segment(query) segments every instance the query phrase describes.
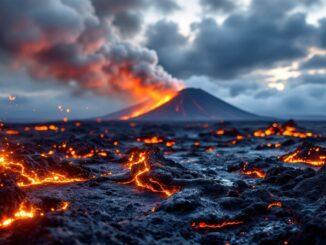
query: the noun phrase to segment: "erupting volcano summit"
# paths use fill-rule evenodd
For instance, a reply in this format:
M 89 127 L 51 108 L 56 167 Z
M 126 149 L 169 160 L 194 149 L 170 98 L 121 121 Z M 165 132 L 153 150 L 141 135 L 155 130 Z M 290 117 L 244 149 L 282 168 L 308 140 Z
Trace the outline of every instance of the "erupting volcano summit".
M 126 118 L 138 121 L 244 121 L 259 120 L 263 118 L 240 109 L 225 102 L 201 89 L 191 88 L 186 88 L 188 89 L 181 90 L 174 98 L 158 107 L 148 112 L 136 117 L 127 117 L 142 108 L 146 103 L 142 103 L 117 112 L 108 115 L 102 118 L 105 120 L 122 120 Z

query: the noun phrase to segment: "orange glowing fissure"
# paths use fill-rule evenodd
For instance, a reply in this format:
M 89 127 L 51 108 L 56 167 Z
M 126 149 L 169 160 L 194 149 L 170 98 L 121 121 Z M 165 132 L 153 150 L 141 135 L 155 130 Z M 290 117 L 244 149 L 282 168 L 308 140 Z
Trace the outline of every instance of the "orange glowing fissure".
M 318 155 L 320 149 L 319 147 L 313 147 L 308 151 L 307 156 L 307 158 L 300 157 L 300 153 L 301 154 L 300 150 L 297 150 L 294 152 L 282 157 L 282 161 L 286 163 L 302 163 L 313 166 L 314 167 L 320 167 L 326 164 L 326 155 L 322 155 L 322 154 Z M 313 154 L 315 154 L 319 156 L 309 159 L 309 157 Z
M 319 135 L 311 132 L 301 132 L 299 131 L 294 127 L 286 125 L 284 126 L 277 123 L 273 123 L 270 127 L 264 130 L 258 130 L 253 133 L 254 137 L 266 137 L 274 135 L 281 136 L 294 137 L 298 138 L 319 137 Z
M 24 165 L 25 164 L 8 161 L 3 157 L 0 156 L 0 172 L 2 167 L 3 170 L 11 171 L 19 176 L 19 181 L 18 179 L 17 185 L 21 187 L 26 187 L 39 185 L 46 184 L 62 184 L 85 181 L 87 179 L 79 178 L 72 178 L 65 176 L 65 175 L 54 172 L 50 172 L 47 176 L 43 177 L 37 176 L 39 175 L 35 172 L 26 170 L 26 169 Z
M 250 163 L 246 163 L 243 167 L 241 171 L 241 175 L 242 174 L 250 176 L 257 178 L 264 178 L 266 177 L 266 173 L 261 169 L 256 168 L 248 169 L 247 168 L 249 164 Z
M 132 179 L 132 180 L 121 184 L 124 184 L 135 183 L 137 186 L 148 190 L 154 192 L 158 193 L 162 193 L 168 197 L 172 196 L 174 193 L 178 191 L 178 189 L 176 188 L 170 188 L 159 182 L 159 181 L 152 178 L 146 178 L 145 176 L 151 171 L 151 167 L 149 163 L 149 155 L 150 153 L 146 151 L 142 151 L 144 152 L 136 153 L 132 153 L 128 160 L 127 166 L 131 171 L 136 166 L 138 166 L 137 171 L 137 172 L 133 174 Z
M 218 229 L 227 228 L 227 227 L 239 225 L 245 223 L 242 221 L 226 221 L 219 223 L 211 224 L 204 222 L 193 222 L 191 226 L 192 226 L 193 229 L 198 229 L 196 230 L 205 229 Z
M 283 207 L 283 205 L 281 201 L 276 201 L 278 202 L 273 202 L 268 205 L 267 208 L 270 209 L 274 207 L 281 208 Z
M 22 202 L 19 207 L 18 209 L 13 215 L 0 219 L 0 228 L 6 228 L 13 224 L 16 221 L 21 220 L 32 219 L 39 216 L 43 216 L 46 214 L 39 208 L 37 208 L 31 205 L 26 205 L 26 203 Z M 64 201 L 59 208 L 55 209 L 56 208 L 51 208 L 51 212 L 57 212 L 67 210 L 69 206 L 69 202 Z

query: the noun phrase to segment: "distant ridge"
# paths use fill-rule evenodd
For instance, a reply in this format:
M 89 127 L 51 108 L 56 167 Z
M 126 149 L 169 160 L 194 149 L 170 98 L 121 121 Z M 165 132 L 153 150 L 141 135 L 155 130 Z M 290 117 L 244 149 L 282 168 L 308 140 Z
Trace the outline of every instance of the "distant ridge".
M 192 88 L 188 88 L 179 92 L 173 99 L 159 107 L 138 117 L 130 119 L 133 121 L 161 121 L 165 122 L 172 121 L 242 121 L 265 120 L 266 118 L 247 112 L 229 104 L 201 89 Z M 103 120 L 118 120 L 122 117 L 129 114 L 136 109 L 143 105 L 139 104 L 102 117 Z

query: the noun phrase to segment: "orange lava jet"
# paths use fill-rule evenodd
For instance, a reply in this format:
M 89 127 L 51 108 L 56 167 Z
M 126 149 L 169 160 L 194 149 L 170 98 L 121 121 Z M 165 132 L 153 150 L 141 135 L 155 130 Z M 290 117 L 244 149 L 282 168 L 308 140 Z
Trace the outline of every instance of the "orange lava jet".
M 128 162 L 126 166 L 131 170 L 132 174 L 132 179 L 127 182 L 121 184 L 135 183 L 139 187 L 146 189 L 153 192 L 166 194 L 165 195 L 168 197 L 172 195 L 179 190 L 175 187 L 171 188 L 165 185 L 158 180 L 153 178 L 147 175 L 151 172 L 151 166 L 149 160 L 150 152 L 146 151 L 142 151 L 137 153 L 135 152 L 130 155 Z
M 326 164 L 326 149 L 306 144 L 305 144 L 301 146 L 300 146 L 293 152 L 286 155 L 280 157 L 281 160 L 286 163 L 302 163 L 315 167 L 320 167 Z
M 250 163 L 246 163 L 243 167 L 241 171 L 241 174 L 247 175 L 255 178 L 264 178 L 266 177 L 266 173 L 262 170 L 257 168 L 254 168 L 248 169 L 248 164 Z
M 184 88 L 183 84 L 178 82 L 173 84 L 170 88 L 164 88 L 160 86 L 164 84 L 158 83 L 152 86 L 144 86 L 139 79 L 130 77 L 128 79 L 124 79 L 125 81 L 124 86 L 131 87 L 132 95 L 134 98 L 144 100 L 144 98 L 149 99 L 143 103 L 138 105 L 136 109 L 127 115 L 121 116 L 119 120 L 129 120 L 138 117 L 151 111 L 159 107 L 168 102 L 176 96 L 178 92 Z M 124 74 L 127 75 L 129 74 Z
M 204 222 L 193 222 L 191 226 L 192 226 L 193 229 L 199 230 L 203 230 L 214 229 L 212 230 L 218 229 L 227 228 L 227 227 L 239 225 L 245 223 L 242 221 L 226 221 L 219 223 L 215 223 L 211 224 Z
M 298 138 L 319 137 L 319 135 L 311 132 L 301 132 L 297 130 L 295 123 L 290 121 L 291 122 L 288 122 L 283 125 L 277 123 L 273 123 L 271 126 L 264 130 L 257 130 L 252 134 L 256 137 L 266 137 L 274 135 L 279 136 L 295 137 Z
M 26 187 L 39 185 L 46 184 L 63 184 L 77 182 L 85 181 L 87 179 L 79 178 L 71 178 L 65 175 L 54 172 L 50 172 L 46 175 L 48 176 L 40 177 L 35 171 L 31 170 L 27 170 L 23 163 L 18 163 L 10 161 L 8 161 L 2 156 L 0 156 L 0 172 L 7 171 L 15 173 L 18 176 L 17 185 L 21 187 Z

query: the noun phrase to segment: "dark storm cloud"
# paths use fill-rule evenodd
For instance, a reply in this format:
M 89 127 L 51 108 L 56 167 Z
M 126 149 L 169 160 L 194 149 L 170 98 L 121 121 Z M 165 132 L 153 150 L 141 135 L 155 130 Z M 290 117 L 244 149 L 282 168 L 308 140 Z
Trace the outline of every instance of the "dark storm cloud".
M 320 55 L 316 55 L 309 60 L 305 62 L 301 65 L 301 69 L 326 69 L 326 56 Z
M 250 11 L 254 12 L 259 15 L 267 17 L 269 16 L 278 17 L 282 17 L 290 11 L 296 8 L 296 7 L 303 6 L 307 7 L 312 6 L 319 4 L 322 0 L 275 0 L 271 1 L 261 0 L 252 0 L 250 7 Z
M 200 0 L 200 3 L 205 11 L 214 12 L 228 12 L 236 8 L 236 1 L 232 0 Z
M 249 14 L 234 14 L 228 17 L 222 25 L 218 25 L 214 19 L 205 19 L 199 23 L 192 25 L 196 35 L 192 43 L 188 40 L 187 45 L 183 45 L 187 49 L 180 50 L 180 40 L 184 41 L 175 24 L 162 22 L 149 28 L 147 45 L 151 48 L 156 50 L 159 56 L 161 64 L 170 72 L 177 76 L 185 77 L 189 77 L 193 75 L 206 75 L 213 78 L 219 78 L 228 79 L 233 78 L 241 74 L 249 72 L 258 68 L 272 67 L 282 62 L 287 62 L 305 56 L 307 52 L 307 46 L 311 42 L 311 38 L 316 32 L 314 27 L 307 24 L 305 14 L 294 14 L 285 16 L 280 19 L 268 18 L 254 11 Z M 168 41 L 165 40 L 162 33 L 166 33 L 168 29 L 172 38 Z
M 322 48 L 326 48 L 326 18 L 325 18 L 321 20 L 320 19 L 319 25 L 320 23 L 319 34 L 319 38 L 320 42 L 319 43 Z
M 317 84 L 326 85 L 326 75 L 324 74 L 316 74 L 312 75 L 306 74 L 304 75 L 303 75 L 299 78 L 302 82 L 304 84 Z
M 181 7 L 177 4 L 175 0 L 153 0 L 155 1 L 151 1 L 151 4 L 159 11 L 166 14 L 166 13 L 170 13 L 179 10 L 181 10 Z

